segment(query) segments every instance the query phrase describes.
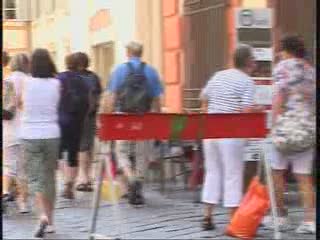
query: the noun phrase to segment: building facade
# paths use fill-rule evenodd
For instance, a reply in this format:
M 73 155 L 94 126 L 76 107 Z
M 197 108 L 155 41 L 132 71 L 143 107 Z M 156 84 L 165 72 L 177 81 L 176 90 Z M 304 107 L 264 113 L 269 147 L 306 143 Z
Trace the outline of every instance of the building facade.
M 199 111 L 200 106 L 199 95 L 201 89 L 215 72 L 231 66 L 232 55 L 238 40 L 236 24 L 236 8 L 249 9 L 265 9 L 270 8 L 272 12 L 272 24 L 269 37 L 265 30 L 247 31 L 249 34 L 244 34 L 248 41 L 263 44 L 270 45 L 272 49 L 271 56 L 273 62 L 275 53 L 278 49 L 279 38 L 285 33 L 298 33 L 305 39 L 311 61 L 314 62 L 316 45 L 315 39 L 316 27 L 315 15 L 316 1 L 312 0 L 302 1 L 292 0 L 162 0 L 163 44 L 164 44 L 163 59 L 165 86 L 166 84 L 165 106 L 174 112 L 190 111 L 195 112 Z M 272 85 L 271 72 L 271 65 L 261 61 L 261 72 L 269 68 L 263 79 L 255 82 L 259 85 Z M 269 99 L 264 100 L 264 104 L 269 105 L 271 100 L 270 87 L 259 87 L 259 95 Z M 261 35 L 266 35 L 265 39 L 259 39 Z
M 67 54 L 70 53 L 70 30 L 71 28 L 69 12 L 69 1 L 61 0 L 31 0 L 31 17 L 32 21 L 31 25 L 32 43 L 32 49 L 39 48 L 44 48 L 48 49 L 57 66 L 58 70 L 61 71 L 65 69 L 64 63 L 64 59 Z
M 144 46 L 143 61 L 151 64 L 162 74 L 162 53 L 161 4 L 161 0 L 155 0 L 151 1 L 145 0 L 140 0 L 126 1 L 126 6 L 124 9 L 122 1 L 112 0 L 92 0 L 81 2 L 82 1 L 71 0 L 72 4 L 76 4 L 77 8 L 71 7 L 70 15 L 74 23 L 79 21 L 78 16 L 82 8 L 87 15 L 82 15 L 81 25 L 87 26 L 79 30 L 72 29 L 71 51 L 83 51 L 88 52 L 92 60 L 92 69 L 96 71 L 100 77 L 103 86 L 106 86 L 111 72 L 115 65 L 122 63 L 127 61 L 125 46 L 129 41 L 134 40 L 140 41 Z
M 67 0 L 3 0 L 4 32 L 4 49 L 11 53 L 24 51 L 28 52 L 39 47 L 48 48 L 60 71 L 64 70 L 64 59 L 67 54 L 77 51 L 87 52 L 92 59 L 91 68 L 97 72 L 101 78 L 103 87 L 107 84 L 110 73 L 115 65 L 127 60 L 124 45 L 131 40 L 138 40 L 144 44 L 144 61 L 153 65 L 159 72 L 165 86 L 164 107 L 170 112 L 199 111 L 199 92 L 211 75 L 217 71 L 231 66 L 231 56 L 237 42 L 237 30 L 235 24 L 235 13 L 237 8 L 265 9 L 270 7 L 273 13 L 272 22 L 272 47 L 276 51 L 279 38 L 285 33 L 294 32 L 298 33 L 304 37 L 310 54 L 310 58 L 314 62 L 316 23 L 315 18 L 316 0 L 193 0 Z
M 30 0 L 2 0 L 2 9 L 3 23 L 2 21 L 3 29 L 3 49 L 8 52 L 11 56 L 17 53 L 22 53 L 20 52 L 28 53 L 30 52 L 32 43 L 31 39 L 31 15 Z

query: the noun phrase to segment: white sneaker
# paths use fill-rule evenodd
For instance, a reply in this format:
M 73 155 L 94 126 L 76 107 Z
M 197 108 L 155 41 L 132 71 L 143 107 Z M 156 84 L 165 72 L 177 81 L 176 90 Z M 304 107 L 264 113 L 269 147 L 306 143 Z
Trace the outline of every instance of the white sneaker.
M 279 228 L 279 231 L 286 231 L 284 230 L 288 229 L 288 219 L 285 217 L 277 217 L 276 220 L 278 224 Z M 263 226 L 268 229 L 274 229 L 274 225 L 273 218 L 272 216 L 267 216 L 263 219 L 262 224 Z
M 55 233 L 55 229 L 53 225 L 48 225 L 45 230 L 46 233 Z
M 296 229 L 296 233 L 301 234 L 315 234 L 316 232 L 316 226 L 315 222 L 304 222 Z
M 18 204 L 19 213 L 23 214 L 27 213 L 31 212 L 30 211 L 27 206 L 27 204 L 23 202 L 22 202 Z

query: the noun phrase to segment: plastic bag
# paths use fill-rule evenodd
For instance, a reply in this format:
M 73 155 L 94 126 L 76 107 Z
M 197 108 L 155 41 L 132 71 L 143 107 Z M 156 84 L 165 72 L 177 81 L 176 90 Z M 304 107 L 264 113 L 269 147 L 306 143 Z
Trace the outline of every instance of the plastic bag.
M 261 183 L 256 176 L 251 182 L 249 186 L 248 190 L 243 199 L 239 207 L 232 218 L 231 221 L 226 230 L 226 234 L 230 236 L 239 238 L 244 239 L 251 239 L 255 237 L 258 228 L 263 218 L 267 212 L 270 206 L 268 191 L 266 186 Z
M 115 203 L 119 201 L 122 195 L 121 189 L 119 183 L 115 181 L 113 182 L 113 186 L 111 185 L 111 181 L 109 180 L 104 180 L 102 185 L 101 194 L 101 198 L 106 201 Z
M 103 173 L 103 177 L 104 179 L 102 185 L 101 194 L 101 198 L 106 201 L 115 203 L 119 201 L 122 195 L 121 189 L 119 183 L 115 180 L 116 176 L 117 167 L 114 154 L 112 154 L 108 157 L 112 157 L 110 159 L 106 159 L 106 161 L 109 161 L 110 167 L 109 165 L 110 169 L 111 176 L 108 176 L 106 169 Z

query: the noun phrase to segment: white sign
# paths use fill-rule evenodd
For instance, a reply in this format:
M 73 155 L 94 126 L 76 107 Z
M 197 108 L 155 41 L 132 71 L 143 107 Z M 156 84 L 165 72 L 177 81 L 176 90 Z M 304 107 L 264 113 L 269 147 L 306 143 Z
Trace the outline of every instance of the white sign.
M 262 105 L 271 105 L 272 103 L 272 94 L 273 86 L 271 85 L 256 85 L 255 88 L 255 94 L 254 98 L 255 104 Z
M 270 8 L 266 8 L 252 9 L 237 8 L 236 11 L 236 28 L 272 28 L 272 11 Z
M 253 53 L 256 61 L 272 61 L 272 48 L 253 48 Z

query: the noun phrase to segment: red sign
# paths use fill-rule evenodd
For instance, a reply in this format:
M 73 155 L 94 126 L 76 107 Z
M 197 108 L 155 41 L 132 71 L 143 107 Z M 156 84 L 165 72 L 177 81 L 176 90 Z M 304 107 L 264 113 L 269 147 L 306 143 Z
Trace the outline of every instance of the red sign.
M 186 140 L 210 138 L 265 138 L 267 133 L 266 120 L 266 113 L 223 114 L 159 114 L 151 113 L 142 115 L 120 114 L 104 114 L 100 115 L 100 126 L 98 130 L 98 135 L 102 141 L 115 140 L 138 140 L 157 139 L 161 140 L 168 139 L 182 139 Z

